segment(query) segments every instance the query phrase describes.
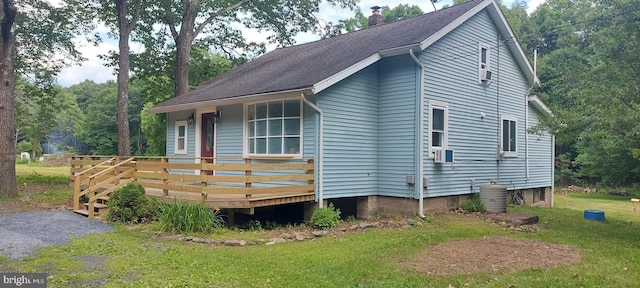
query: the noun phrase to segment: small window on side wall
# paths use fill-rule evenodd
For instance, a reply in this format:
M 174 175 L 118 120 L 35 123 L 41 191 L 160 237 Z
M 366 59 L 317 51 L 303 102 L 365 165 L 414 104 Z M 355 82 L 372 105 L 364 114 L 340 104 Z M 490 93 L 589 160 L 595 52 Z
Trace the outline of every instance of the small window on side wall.
M 491 78 L 490 63 L 491 54 L 490 51 L 490 47 L 488 44 L 480 43 L 479 47 L 478 64 L 478 79 L 479 83 L 489 80 Z
M 187 143 L 188 139 L 187 135 L 188 131 L 187 121 L 176 121 L 175 124 L 175 141 L 174 154 L 187 154 Z
M 517 157 L 517 118 L 509 116 L 502 116 L 501 139 L 501 153 L 503 157 Z
M 429 111 L 430 115 L 429 120 L 429 153 L 428 157 L 433 159 L 436 155 L 436 153 L 444 153 L 443 151 L 447 149 L 448 135 L 448 104 L 443 102 L 431 100 L 429 103 Z

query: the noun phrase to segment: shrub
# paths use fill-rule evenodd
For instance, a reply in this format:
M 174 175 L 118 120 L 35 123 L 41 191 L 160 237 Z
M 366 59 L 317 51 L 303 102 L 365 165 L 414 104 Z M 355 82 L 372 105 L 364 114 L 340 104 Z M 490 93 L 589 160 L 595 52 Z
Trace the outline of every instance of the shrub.
M 276 230 L 280 228 L 280 225 L 275 221 L 266 221 L 264 227 L 264 229 L 269 230 Z
M 31 153 L 33 149 L 33 145 L 31 141 L 27 140 L 23 140 L 23 141 L 18 142 L 16 148 L 16 153 L 21 154 L 19 153 L 26 152 Z M 41 145 L 37 145 L 37 148 L 36 155 L 42 155 L 42 150 Z
M 465 211 L 470 212 L 484 212 L 485 208 L 480 199 L 479 194 L 480 193 L 474 193 L 469 199 L 462 203 L 462 207 Z
M 259 231 L 263 230 L 263 228 L 261 222 L 258 220 L 249 220 L 241 225 L 240 224 L 240 229 L 247 231 Z
M 320 208 L 315 210 L 311 218 L 310 223 L 314 228 L 318 229 L 327 230 L 336 227 L 340 222 L 340 214 L 341 214 L 340 210 L 334 207 L 333 203 L 330 203 L 328 207 L 324 208 Z
M 133 184 L 127 184 L 127 185 L 111 194 L 108 202 L 109 208 L 107 215 L 107 219 L 111 221 L 131 224 L 132 223 L 143 223 L 152 221 L 157 215 L 159 207 L 157 201 L 151 201 L 147 198 L 146 198 L 144 189 L 141 185 Z
M 165 232 L 178 233 L 208 233 L 214 230 L 223 228 L 226 224 L 222 217 L 219 210 L 206 207 L 201 203 L 195 204 L 185 203 L 176 201 L 176 202 L 170 204 L 166 203 L 161 204 L 161 213 L 159 218 L 160 222 L 160 229 Z

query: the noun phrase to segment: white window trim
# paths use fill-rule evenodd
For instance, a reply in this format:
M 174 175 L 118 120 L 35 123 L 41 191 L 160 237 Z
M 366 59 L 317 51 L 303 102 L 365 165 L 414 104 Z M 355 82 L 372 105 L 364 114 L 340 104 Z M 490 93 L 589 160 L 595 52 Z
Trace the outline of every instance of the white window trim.
M 513 158 L 518 157 L 518 150 L 519 152 L 518 146 L 519 138 L 520 138 L 518 134 L 518 122 L 517 117 L 509 115 L 503 115 L 501 116 L 500 125 L 500 152 L 502 156 L 502 157 L 509 158 Z M 515 137 L 516 142 L 515 144 L 516 148 L 516 151 L 505 151 L 503 146 L 504 140 L 504 120 L 512 121 L 515 123 L 516 129 L 516 133 Z
M 448 147 L 448 138 L 449 130 L 448 121 L 449 115 L 448 117 L 449 112 L 448 103 L 435 100 L 429 100 L 428 133 L 428 158 L 433 160 L 434 156 L 435 150 L 446 150 Z M 431 139 L 433 130 L 432 119 L 432 112 L 434 108 L 439 108 L 444 110 L 444 130 L 443 143 L 442 147 L 432 147 L 431 143 L 432 143 Z
M 484 82 L 481 80 L 482 68 L 482 50 L 483 48 L 487 50 L 487 57 L 485 67 L 484 71 L 485 70 L 490 71 L 491 67 L 491 48 L 489 44 L 483 43 L 479 43 L 478 52 L 478 62 L 477 66 L 478 70 L 478 83 L 482 84 Z
M 174 154 L 178 155 L 180 154 L 181 155 L 188 154 L 188 123 L 185 119 L 181 121 L 177 121 L 175 122 L 174 133 L 174 139 L 175 137 L 174 144 Z M 179 127 L 184 125 L 185 129 L 185 133 L 184 138 L 185 142 L 184 149 L 179 149 L 178 147 L 179 133 Z
M 285 158 L 302 159 L 304 154 L 303 148 L 304 146 L 304 141 L 303 137 L 304 131 L 304 106 L 302 101 L 298 98 L 292 98 L 279 98 L 260 101 L 246 102 L 244 103 L 243 112 L 243 158 Z M 277 102 L 280 101 L 299 101 L 300 107 L 300 146 L 297 154 L 253 154 L 249 153 L 249 145 L 248 140 L 249 136 L 248 129 L 248 107 L 251 105 L 270 102 Z

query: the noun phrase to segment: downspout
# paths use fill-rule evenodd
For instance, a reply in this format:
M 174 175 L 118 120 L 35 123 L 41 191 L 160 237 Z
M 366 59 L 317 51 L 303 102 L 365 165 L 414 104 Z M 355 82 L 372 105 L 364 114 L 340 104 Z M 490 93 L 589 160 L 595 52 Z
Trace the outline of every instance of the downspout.
M 425 99 L 424 90 L 424 66 L 415 55 L 412 48 L 408 53 L 418 66 L 420 69 L 420 75 L 418 109 L 418 134 L 417 141 L 415 141 L 415 149 L 418 153 L 418 156 L 416 160 L 416 176 L 417 180 L 416 189 L 418 189 L 419 201 L 419 209 L 418 213 L 419 217 L 424 218 L 424 179 L 424 97 Z
M 528 131 L 529 127 L 528 106 L 528 97 L 531 91 L 535 85 L 535 80 L 537 77 L 537 48 L 534 52 L 534 63 L 533 72 L 534 76 L 533 81 L 525 96 L 525 107 L 524 105 L 525 111 L 525 160 L 526 180 L 528 181 L 530 178 L 529 152 L 529 140 Z
M 555 135 L 552 134 L 551 149 L 552 147 L 551 162 L 551 202 L 550 204 L 552 208 L 554 207 L 554 203 L 555 185 Z
M 318 171 L 318 207 L 323 209 L 323 176 L 324 168 L 323 164 L 324 160 L 323 151 L 323 111 L 317 106 L 306 98 L 305 97 L 304 93 L 301 93 L 301 99 L 318 113 L 319 117 L 318 138 L 317 136 L 318 142 L 318 159 L 317 163 Z
M 497 40 L 497 73 L 496 86 L 496 106 L 497 128 L 497 163 L 496 167 L 497 169 L 497 183 L 500 183 L 500 167 L 502 159 L 501 138 L 501 126 L 502 122 L 500 112 L 500 80 L 501 76 L 500 71 L 500 35 L 498 35 Z
M 524 102 L 525 124 L 525 129 L 524 133 L 525 139 L 525 172 L 526 176 L 525 181 L 526 182 L 530 179 L 529 158 L 529 140 L 528 131 L 529 127 L 528 110 L 528 100 L 527 96 L 533 87 L 533 85 L 528 91 L 524 98 Z

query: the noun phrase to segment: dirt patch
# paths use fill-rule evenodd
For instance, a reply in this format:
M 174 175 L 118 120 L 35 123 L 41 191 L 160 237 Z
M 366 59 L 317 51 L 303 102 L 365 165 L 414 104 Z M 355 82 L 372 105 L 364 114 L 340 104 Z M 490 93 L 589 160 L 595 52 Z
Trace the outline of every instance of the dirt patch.
M 67 184 L 28 184 L 26 185 L 18 185 L 19 197 L 14 199 L 8 198 L 0 198 L 0 214 L 9 214 L 39 210 L 66 210 L 71 208 L 72 204 L 71 200 L 64 205 L 55 205 L 48 203 L 35 200 L 33 196 L 36 194 L 49 190 L 56 189 L 64 189 L 70 186 Z
M 465 239 L 435 244 L 422 251 L 414 254 L 412 258 L 399 264 L 402 268 L 411 270 L 420 273 L 439 276 L 457 274 L 469 274 L 483 272 L 514 272 L 530 268 L 548 269 L 567 264 L 576 263 L 581 259 L 577 250 L 571 247 L 537 241 L 499 236 L 493 236 L 476 239 Z

